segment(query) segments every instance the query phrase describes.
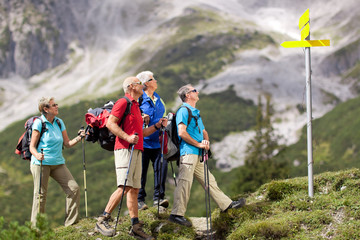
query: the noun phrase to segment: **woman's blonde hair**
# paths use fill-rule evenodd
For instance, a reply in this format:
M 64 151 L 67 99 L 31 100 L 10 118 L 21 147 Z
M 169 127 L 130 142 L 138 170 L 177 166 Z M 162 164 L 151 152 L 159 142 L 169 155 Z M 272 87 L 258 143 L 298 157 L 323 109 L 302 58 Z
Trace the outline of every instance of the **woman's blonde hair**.
M 50 101 L 54 100 L 54 97 L 42 97 L 39 101 L 38 108 L 40 113 L 44 114 L 45 116 L 46 114 L 46 113 L 44 109 L 45 107 L 49 108 L 50 106 Z

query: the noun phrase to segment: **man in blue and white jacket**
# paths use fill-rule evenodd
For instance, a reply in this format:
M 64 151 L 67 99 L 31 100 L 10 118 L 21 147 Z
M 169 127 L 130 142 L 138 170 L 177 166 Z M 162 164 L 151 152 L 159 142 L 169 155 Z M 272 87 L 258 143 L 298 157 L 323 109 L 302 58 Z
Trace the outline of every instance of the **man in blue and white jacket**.
M 145 202 L 146 193 L 145 188 L 147 177 L 147 173 L 150 161 L 152 162 L 154 173 L 154 189 L 153 202 L 154 206 L 158 206 L 158 200 L 160 200 L 159 205 L 166 208 L 168 207 L 169 203 L 165 196 L 165 187 L 168 165 L 166 160 L 162 160 L 162 168 L 160 171 L 161 163 L 161 146 L 159 140 L 159 128 L 157 131 L 149 136 L 144 138 L 144 149 L 142 157 L 142 164 L 141 187 L 138 196 L 138 206 L 139 210 L 144 210 L 148 208 Z M 148 115 L 150 119 L 148 123 L 145 121 L 144 127 L 153 125 L 153 124 L 158 122 L 162 117 L 166 116 L 166 109 L 165 104 L 158 94 L 155 92 L 157 88 L 157 81 L 154 77 L 152 72 L 148 71 L 143 71 L 136 76 L 145 86 L 141 100 L 139 100 L 142 113 Z

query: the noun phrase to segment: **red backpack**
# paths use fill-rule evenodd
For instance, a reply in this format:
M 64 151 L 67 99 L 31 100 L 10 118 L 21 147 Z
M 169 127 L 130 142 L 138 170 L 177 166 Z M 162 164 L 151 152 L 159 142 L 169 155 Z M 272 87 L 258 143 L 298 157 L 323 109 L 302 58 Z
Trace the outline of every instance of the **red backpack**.
M 109 117 L 114 104 L 112 101 L 108 101 L 103 107 L 92 109 L 91 107 L 85 115 L 85 120 L 88 125 L 87 126 L 85 132 L 85 140 L 95 143 L 97 140 L 101 147 L 109 151 L 114 151 L 114 148 L 116 136 L 107 129 L 106 124 Z M 132 104 L 130 100 L 126 97 L 122 97 L 127 100 L 127 106 L 124 114 L 119 125 L 121 127 L 126 117 L 130 112 Z

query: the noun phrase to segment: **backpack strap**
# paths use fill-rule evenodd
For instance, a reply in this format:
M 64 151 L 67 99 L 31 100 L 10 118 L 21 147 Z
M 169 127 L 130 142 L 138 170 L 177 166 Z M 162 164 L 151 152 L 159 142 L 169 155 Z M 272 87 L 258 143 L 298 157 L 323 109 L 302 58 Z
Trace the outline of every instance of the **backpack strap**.
M 143 101 L 143 95 L 141 95 L 138 100 L 138 102 L 140 110 L 141 114 L 143 114 L 143 111 L 140 107 L 142 105 Z
M 177 115 L 177 113 L 181 108 L 185 107 L 188 111 L 188 117 L 187 126 L 190 124 L 191 120 L 191 119 L 193 116 L 191 110 L 186 106 L 180 106 L 176 112 Z
M 193 115 L 189 107 L 182 105 L 184 106 L 180 106 L 176 112 L 177 115 L 177 112 L 181 109 L 179 108 L 185 107 L 187 109 L 188 113 L 188 118 L 187 125 L 188 127 L 191 121 L 191 118 L 194 118 L 195 120 L 196 125 L 198 128 L 200 133 L 200 129 L 198 125 L 198 117 L 193 116 Z M 179 145 L 182 140 L 182 138 L 180 138 Z M 176 120 L 175 121 L 176 123 Z
M 141 95 L 138 99 L 139 106 L 141 106 L 141 105 L 143 101 L 143 95 Z
M 56 119 L 56 121 L 60 129 L 61 132 L 61 124 L 59 119 Z
M 42 127 L 40 132 L 40 136 L 38 141 L 36 147 L 37 148 L 40 142 L 40 140 L 44 132 L 47 130 L 46 125 L 46 124 L 41 117 L 41 116 L 37 118 L 40 119 Z
M 61 123 L 59 119 L 56 119 L 56 121 L 58 125 L 61 132 L 62 132 L 61 129 Z M 64 145 L 63 143 L 62 149 L 64 149 Z
M 188 127 L 191 121 L 191 118 L 194 118 L 195 120 L 196 127 L 198 127 L 200 133 L 200 129 L 198 125 L 198 118 L 200 117 L 192 115 L 192 113 L 189 107 L 185 106 L 181 106 L 179 109 L 182 107 L 185 107 L 188 111 L 188 116 L 189 114 L 187 124 Z
M 127 115 L 129 115 L 131 112 L 132 103 L 128 97 L 125 96 L 121 98 L 127 99 L 126 100 L 127 102 L 127 106 L 125 110 L 124 115 L 123 115 L 121 120 L 119 126 L 123 126 L 124 121 Z

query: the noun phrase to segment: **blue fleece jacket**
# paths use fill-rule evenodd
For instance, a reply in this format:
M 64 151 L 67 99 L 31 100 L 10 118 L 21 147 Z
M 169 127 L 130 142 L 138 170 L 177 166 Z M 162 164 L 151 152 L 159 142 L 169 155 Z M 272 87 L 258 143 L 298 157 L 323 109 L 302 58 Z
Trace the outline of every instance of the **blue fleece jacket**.
M 154 91 L 154 100 L 153 100 L 144 92 L 142 96 L 143 98 L 140 108 L 141 108 L 142 112 L 150 116 L 150 119 L 149 126 L 151 126 L 158 122 L 161 118 L 165 116 L 165 105 L 158 94 Z M 158 130 L 149 136 L 144 138 L 144 148 L 148 148 L 153 149 L 160 148 L 159 137 L 159 130 Z

